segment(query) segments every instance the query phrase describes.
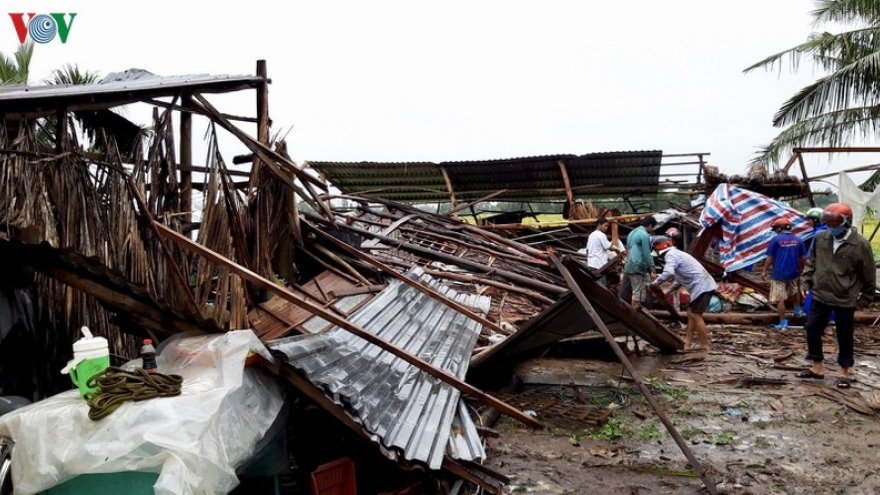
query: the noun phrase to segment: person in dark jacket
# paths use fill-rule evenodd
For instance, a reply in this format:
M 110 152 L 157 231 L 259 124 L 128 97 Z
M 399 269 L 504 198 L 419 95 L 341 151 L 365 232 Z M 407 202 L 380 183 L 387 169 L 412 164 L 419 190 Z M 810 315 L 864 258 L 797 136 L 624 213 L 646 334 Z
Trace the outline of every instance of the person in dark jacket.
M 802 291 L 812 290 L 813 297 L 806 326 L 808 352 L 806 359 L 811 362 L 810 369 L 795 374 L 798 378 L 823 379 L 825 374 L 823 362 L 822 335 L 833 310 L 836 317 L 836 330 L 840 371 L 835 385 L 839 388 L 850 388 L 850 369 L 854 363 L 853 327 L 854 313 L 857 306 L 864 307 L 872 301 L 875 293 L 876 274 L 872 250 L 869 242 L 851 227 L 852 209 L 844 203 L 835 203 L 828 206 L 823 213 L 823 220 L 829 228 L 817 235 L 810 251 L 802 277 Z

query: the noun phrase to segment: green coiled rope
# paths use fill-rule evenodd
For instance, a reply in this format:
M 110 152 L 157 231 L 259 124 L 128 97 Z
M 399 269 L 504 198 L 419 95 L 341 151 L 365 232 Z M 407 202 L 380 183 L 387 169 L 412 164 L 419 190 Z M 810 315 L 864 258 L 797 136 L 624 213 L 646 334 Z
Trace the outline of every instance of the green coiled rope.
M 84 397 L 90 409 L 88 415 L 90 419 L 96 421 L 109 415 L 125 402 L 130 401 L 140 401 L 160 397 L 170 397 L 180 395 L 183 378 L 179 375 L 166 375 L 158 373 L 149 373 L 140 368 L 130 372 L 117 367 L 108 367 L 105 371 L 96 374 L 87 380 L 87 387 L 99 387 L 99 393 L 85 393 Z

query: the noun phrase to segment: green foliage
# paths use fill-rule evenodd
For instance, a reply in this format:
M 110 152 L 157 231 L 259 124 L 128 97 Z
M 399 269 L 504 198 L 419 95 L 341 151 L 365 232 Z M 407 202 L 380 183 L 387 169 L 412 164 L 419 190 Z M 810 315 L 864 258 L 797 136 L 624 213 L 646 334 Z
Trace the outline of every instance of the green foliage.
M 835 33 L 826 31 L 811 34 L 804 43 L 774 54 L 745 69 L 746 73 L 757 69 L 780 70 L 787 64 L 792 71 L 797 71 L 803 58 L 811 60 L 815 68 L 824 73 L 818 80 L 799 91 L 783 104 L 774 117 L 773 125 L 785 129 L 754 158 L 754 162 L 779 163 L 785 158 L 783 154 L 798 146 L 819 145 L 835 147 L 848 145 L 857 137 L 870 139 L 880 137 L 877 124 L 880 87 L 880 19 L 877 14 L 880 4 L 875 0 L 824 0 L 812 14 L 816 25 L 830 24 L 833 29 L 844 25 L 847 30 Z
M 34 43 L 30 41 L 19 46 L 11 58 L 0 52 L 0 85 L 21 84 L 27 84 L 29 76 L 29 67 L 32 59 L 34 48 Z
M 690 396 L 690 392 L 685 386 L 677 387 L 669 385 L 661 381 L 659 377 L 653 375 L 649 375 L 645 379 L 646 384 L 651 390 L 655 394 L 677 400 L 685 400 Z
M 83 71 L 79 69 L 78 65 L 69 63 L 64 65 L 61 69 L 54 69 L 51 74 L 50 78 L 44 81 L 48 85 L 77 85 L 92 84 L 98 82 L 100 78 L 98 73 L 90 71 Z
M 718 445 L 733 445 L 735 441 L 735 438 L 732 433 L 728 432 L 722 432 L 714 436 L 713 436 L 711 440 L 713 444 Z
M 661 437 L 662 433 L 659 429 L 657 423 L 652 421 L 645 424 L 639 433 L 639 438 L 642 440 L 653 440 Z
M 594 439 L 607 440 L 611 441 L 620 439 L 626 436 L 632 436 L 632 431 L 626 427 L 616 418 L 611 416 L 603 426 L 596 431 L 589 432 L 589 436 Z

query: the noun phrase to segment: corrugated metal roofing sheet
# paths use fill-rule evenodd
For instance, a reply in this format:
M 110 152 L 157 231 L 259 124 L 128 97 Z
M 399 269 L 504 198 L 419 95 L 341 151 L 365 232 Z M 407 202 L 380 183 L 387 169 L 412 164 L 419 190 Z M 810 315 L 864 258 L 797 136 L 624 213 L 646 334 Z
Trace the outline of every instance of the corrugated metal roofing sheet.
M 477 432 L 457 389 L 422 371 L 390 353 L 336 326 L 326 333 L 299 336 L 267 342 L 268 347 L 285 353 L 290 365 L 303 372 L 311 383 L 324 389 L 326 394 L 358 421 L 388 449 L 402 454 L 405 459 L 424 462 L 433 469 L 440 469 L 445 452 L 460 460 L 478 461 L 486 456 Z M 372 300 L 354 314 L 349 320 L 385 340 L 462 379 L 466 374 L 471 354 L 481 330 L 481 324 L 395 279 Z M 454 300 L 486 314 L 489 307 L 489 297 L 456 293 L 415 267 L 405 274 L 415 280 L 419 280 Z
M 84 102 L 92 103 L 113 100 L 121 98 L 137 101 L 139 95 L 146 97 L 172 96 L 182 89 L 187 88 L 203 92 L 222 92 L 255 87 L 263 78 L 253 75 L 221 75 L 199 74 L 168 76 L 160 76 L 141 69 L 130 69 L 125 71 L 109 74 L 98 83 L 78 85 L 18 85 L 0 86 L 0 100 L 3 104 L 2 112 L 32 111 L 46 108 L 47 104 L 61 102 L 71 105 Z
M 637 190 L 646 193 L 657 192 L 659 184 L 662 150 L 595 153 L 580 155 L 554 155 L 478 161 L 391 163 L 310 161 L 306 162 L 345 194 L 369 194 L 397 201 L 448 201 L 449 193 L 442 169 L 446 170 L 457 200 L 475 199 L 503 188 L 511 191 L 500 198 L 510 200 L 523 200 L 547 198 L 564 198 L 565 185 L 559 162 L 564 163 L 570 184 L 576 195 L 580 189 L 592 195 L 616 195 Z

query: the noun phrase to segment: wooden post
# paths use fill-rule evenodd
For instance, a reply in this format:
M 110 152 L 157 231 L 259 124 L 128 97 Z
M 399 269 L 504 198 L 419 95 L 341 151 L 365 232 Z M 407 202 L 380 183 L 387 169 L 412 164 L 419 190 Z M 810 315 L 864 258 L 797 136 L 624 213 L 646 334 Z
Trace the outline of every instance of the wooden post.
M 574 197 L 566 167 L 565 163 L 559 159 L 558 164 L 563 182 L 567 200 L 570 207 L 573 212 L 574 206 Z
M 808 177 L 803 157 L 801 153 L 798 153 L 797 155 L 799 163 L 803 178 L 807 185 L 808 192 L 807 193 L 808 200 L 811 207 L 816 207 L 815 201 L 809 184 Z
M 685 441 L 677 431 L 662 409 L 645 383 L 641 373 L 637 371 L 628 359 L 610 331 L 595 310 L 566 266 L 551 252 L 550 257 L 557 269 L 563 276 L 572 292 L 588 314 L 602 334 L 634 381 L 645 398 L 692 466 L 694 472 L 700 477 L 710 494 L 714 495 L 718 493 L 715 485 L 708 477 L 704 469 Z
M 188 224 L 192 221 L 192 118 L 191 111 L 181 110 L 180 125 L 180 147 L 179 166 L 180 172 L 181 212 L 183 215 L 183 223 Z M 182 95 L 182 107 L 187 108 L 191 105 L 192 97 L 188 91 Z
M 256 75 L 264 79 L 258 83 L 256 88 L 257 96 L 256 100 L 257 122 L 257 141 L 268 147 L 269 135 L 268 85 L 267 66 L 265 60 L 257 60 Z M 252 167 L 251 178 L 251 190 L 255 188 L 258 184 L 261 161 L 259 155 L 255 154 Z M 249 191 L 249 196 L 253 191 Z
M 447 187 L 448 192 L 450 197 L 452 218 L 457 219 L 458 217 L 457 213 L 458 209 L 454 190 L 448 172 L 445 167 L 441 166 L 440 165 L 440 169 Z
M 66 108 L 57 108 L 56 115 L 56 137 L 55 148 L 56 154 L 61 154 L 64 150 L 64 144 L 67 133 L 67 113 Z
M 617 247 L 619 240 L 619 224 L 614 220 L 611 224 L 611 243 L 613 248 Z

